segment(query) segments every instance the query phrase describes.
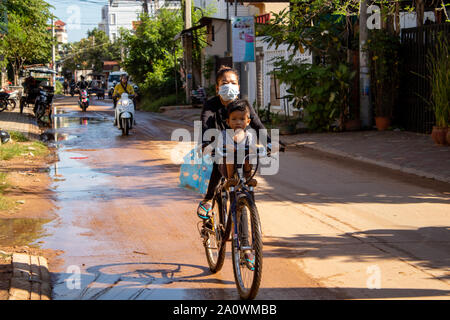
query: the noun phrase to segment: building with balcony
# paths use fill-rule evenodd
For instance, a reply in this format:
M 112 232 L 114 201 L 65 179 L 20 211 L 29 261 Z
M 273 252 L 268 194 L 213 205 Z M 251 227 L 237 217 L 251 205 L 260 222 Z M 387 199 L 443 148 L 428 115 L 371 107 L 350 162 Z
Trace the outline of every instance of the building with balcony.
M 56 20 L 54 24 L 55 28 L 55 35 L 56 39 L 59 44 L 67 44 L 68 42 L 68 36 L 66 28 L 66 23 L 60 20 Z
M 133 30 L 140 15 L 144 11 L 143 1 L 131 0 L 109 0 L 107 5 L 103 6 L 102 11 L 101 22 L 98 24 L 98 28 L 106 33 L 111 40 L 114 41 L 119 37 L 121 28 L 129 30 Z M 148 8 L 150 16 L 154 16 L 160 8 L 165 8 L 174 10 L 181 8 L 181 1 L 168 1 L 160 0 L 152 1 L 148 0 Z

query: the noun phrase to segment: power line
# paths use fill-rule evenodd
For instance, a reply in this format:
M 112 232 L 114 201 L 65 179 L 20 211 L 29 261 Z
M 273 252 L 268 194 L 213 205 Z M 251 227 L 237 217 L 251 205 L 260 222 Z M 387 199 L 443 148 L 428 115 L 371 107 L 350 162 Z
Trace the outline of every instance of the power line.
M 81 2 L 85 3 L 98 5 L 102 6 L 107 5 L 108 1 L 109 0 L 100 0 L 100 2 L 99 2 L 92 0 L 52 0 L 52 2 L 60 3 L 69 4 L 76 2 Z

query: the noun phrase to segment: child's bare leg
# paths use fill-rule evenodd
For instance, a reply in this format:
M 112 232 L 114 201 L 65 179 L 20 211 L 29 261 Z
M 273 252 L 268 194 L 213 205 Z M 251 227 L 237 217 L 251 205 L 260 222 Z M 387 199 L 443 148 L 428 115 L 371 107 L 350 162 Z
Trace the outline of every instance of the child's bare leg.
M 234 164 L 228 164 L 227 162 L 226 166 L 227 172 L 227 179 L 229 179 L 233 178 L 234 174 Z
M 226 166 L 227 176 L 226 175 L 227 181 L 226 188 L 230 187 L 231 186 L 235 186 L 237 183 L 236 179 L 234 178 L 234 174 L 235 168 L 234 164 L 228 164 L 227 162 Z
M 244 176 L 247 180 L 250 178 L 252 169 L 252 165 L 248 162 L 248 159 L 244 164 L 243 166 Z
M 246 180 L 248 185 L 251 186 L 256 186 L 257 182 L 256 179 L 250 179 L 252 171 L 252 164 L 250 164 L 247 160 L 244 164 L 244 176 Z

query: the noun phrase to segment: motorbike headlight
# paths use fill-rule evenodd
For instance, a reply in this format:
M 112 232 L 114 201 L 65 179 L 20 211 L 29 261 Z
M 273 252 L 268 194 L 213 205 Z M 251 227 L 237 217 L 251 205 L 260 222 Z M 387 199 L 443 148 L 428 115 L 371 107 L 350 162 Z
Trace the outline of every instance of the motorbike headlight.
M 129 105 L 129 101 L 128 100 L 124 100 L 122 103 L 123 106 L 128 106 Z

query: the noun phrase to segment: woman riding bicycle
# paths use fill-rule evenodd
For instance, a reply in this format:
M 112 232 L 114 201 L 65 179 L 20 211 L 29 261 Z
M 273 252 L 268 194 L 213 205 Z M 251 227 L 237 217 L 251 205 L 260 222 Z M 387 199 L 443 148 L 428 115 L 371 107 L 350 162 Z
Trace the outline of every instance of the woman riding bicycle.
M 226 129 L 230 129 L 226 121 L 228 113 L 228 108 L 229 104 L 238 98 L 240 88 L 239 83 L 238 74 L 236 70 L 229 67 L 222 66 L 217 73 L 216 78 L 216 96 L 208 100 L 205 104 L 201 113 L 202 131 L 204 133 L 209 129 L 217 129 L 221 131 Z M 214 163 L 208 187 L 207 192 L 197 208 L 197 215 L 203 219 L 208 219 L 208 214 L 212 207 L 211 202 L 216 188 L 219 183 L 222 176 L 219 170 L 218 164 Z M 250 127 L 258 133 L 260 129 L 266 129 L 252 107 L 249 105 Z M 202 138 L 203 145 L 213 141 L 206 141 Z M 270 144 L 270 137 L 267 137 L 267 140 Z

